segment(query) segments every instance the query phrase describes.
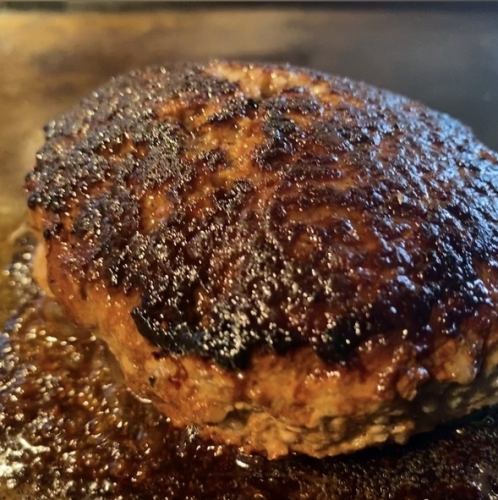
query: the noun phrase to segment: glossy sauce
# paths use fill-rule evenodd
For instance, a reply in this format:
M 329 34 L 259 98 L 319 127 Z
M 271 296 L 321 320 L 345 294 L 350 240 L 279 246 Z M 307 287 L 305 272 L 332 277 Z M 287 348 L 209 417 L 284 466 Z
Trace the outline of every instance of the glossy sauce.
M 62 498 L 354 498 L 498 498 L 498 412 L 494 410 L 479 414 L 466 422 L 415 438 L 405 447 L 394 446 L 323 460 L 295 457 L 273 462 L 259 456 L 240 455 L 235 449 L 211 445 L 197 438 L 194 429 L 176 430 L 148 404 L 138 401 L 125 388 L 106 348 L 96 337 L 71 325 L 54 302 L 40 295 L 30 276 L 32 244 L 26 236 L 15 244 L 13 262 L 1 277 L 1 316 L 3 323 L 0 339 L 0 478 L 5 498 Z

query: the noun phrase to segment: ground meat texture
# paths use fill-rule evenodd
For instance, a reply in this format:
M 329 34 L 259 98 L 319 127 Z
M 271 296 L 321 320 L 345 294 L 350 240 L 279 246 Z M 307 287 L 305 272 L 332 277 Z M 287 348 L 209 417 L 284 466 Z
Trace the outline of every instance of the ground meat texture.
M 148 68 L 116 78 L 46 127 L 46 141 L 26 182 L 33 224 L 43 241 L 42 268 L 46 262 L 48 287 L 76 321 L 99 330 L 116 356 L 132 389 L 153 401 L 179 425 L 198 423 L 214 439 L 229 441 L 276 456 L 295 450 L 319 456 L 352 450 L 390 439 L 401 440 L 440 421 L 495 401 L 490 380 L 496 357 L 498 278 L 498 158 L 457 121 L 400 96 L 353 81 L 293 67 L 214 62 L 206 64 Z M 439 399 L 434 411 L 423 412 L 425 398 Z M 478 387 L 487 395 L 469 405 L 468 399 Z M 467 394 L 459 404 L 453 402 L 456 388 Z

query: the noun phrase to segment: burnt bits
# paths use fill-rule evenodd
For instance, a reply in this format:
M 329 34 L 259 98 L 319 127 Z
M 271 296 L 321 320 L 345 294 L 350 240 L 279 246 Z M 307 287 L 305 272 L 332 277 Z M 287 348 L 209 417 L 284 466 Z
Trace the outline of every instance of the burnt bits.
M 116 78 L 46 127 L 46 143 L 37 156 L 36 167 L 26 180 L 30 209 L 44 211 L 47 235 L 71 246 L 71 271 L 83 284 L 102 280 L 115 291 L 138 294 L 140 302 L 132 313 L 139 331 L 159 348 L 178 353 L 194 352 L 230 367 L 245 367 L 255 346 L 281 353 L 308 344 L 327 362 L 345 362 L 369 341 L 398 342 L 408 338 L 426 350 L 438 335 L 458 335 L 461 323 L 497 306 L 496 282 L 498 246 L 498 158 L 457 121 L 399 96 L 363 84 L 297 68 L 216 62 L 208 64 L 149 68 Z

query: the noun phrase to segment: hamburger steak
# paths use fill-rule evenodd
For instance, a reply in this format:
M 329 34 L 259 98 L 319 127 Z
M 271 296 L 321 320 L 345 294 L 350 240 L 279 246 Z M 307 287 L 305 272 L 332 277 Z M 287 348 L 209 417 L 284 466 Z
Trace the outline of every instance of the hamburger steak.
M 150 400 L 178 426 L 194 425 L 203 436 L 276 457 L 295 451 L 319 457 L 343 453 L 386 441 L 405 442 L 409 436 L 498 401 L 498 155 L 485 147 L 460 122 L 403 97 L 361 83 L 300 68 L 215 61 L 207 64 L 152 67 L 117 77 L 45 128 L 46 142 L 37 155 L 35 167 L 26 180 L 32 224 L 40 240 L 34 268 L 40 284 L 59 301 L 78 324 L 97 329 L 117 359 L 128 384 L 138 396 Z

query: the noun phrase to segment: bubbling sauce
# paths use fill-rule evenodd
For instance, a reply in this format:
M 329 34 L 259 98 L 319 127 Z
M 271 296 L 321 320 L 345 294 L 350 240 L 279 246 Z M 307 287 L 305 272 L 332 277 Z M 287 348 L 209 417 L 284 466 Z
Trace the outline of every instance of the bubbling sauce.
M 137 400 L 125 387 L 105 345 L 93 335 L 70 324 L 54 301 L 43 296 L 31 279 L 31 260 L 34 243 L 24 236 L 15 245 L 13 261 L 1 278 L 0 319 L 5 319 L 0 336 L 0 498 L 154 498 L 290 498 L 316 499 L 321 498 L 498 498 L 498 410 L 489 410 L 459 423 L 413 439 L 407 447 L 392 446 L 364 451 L 353 455 L 320 460 L 297 456 L 270 462 L 263 457 L 242 455 L 235 448 L 212 445 L 196 436 L 195 429 L 177 430 L 149 404 Z

